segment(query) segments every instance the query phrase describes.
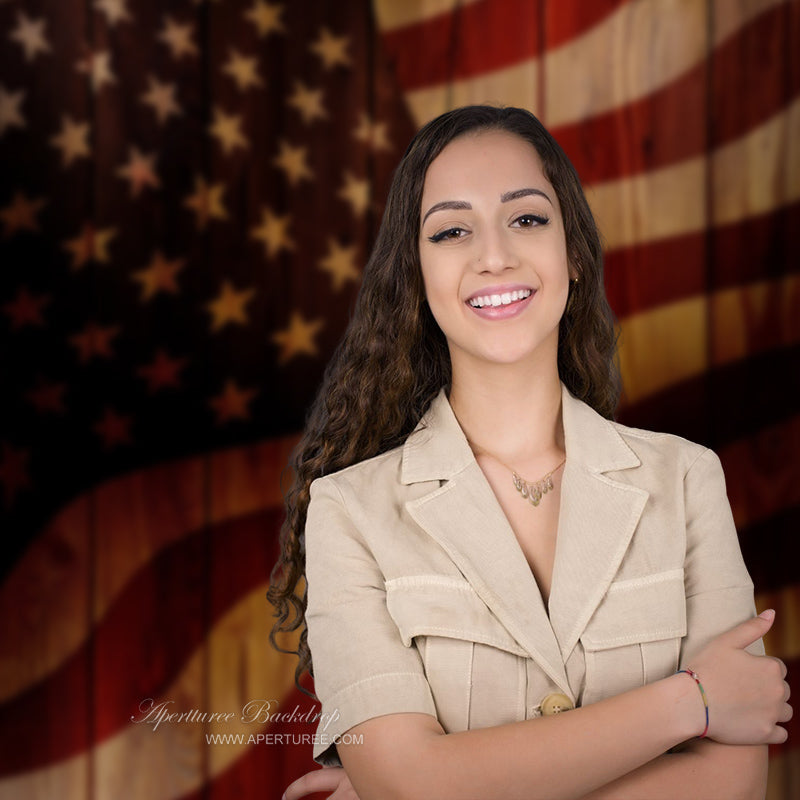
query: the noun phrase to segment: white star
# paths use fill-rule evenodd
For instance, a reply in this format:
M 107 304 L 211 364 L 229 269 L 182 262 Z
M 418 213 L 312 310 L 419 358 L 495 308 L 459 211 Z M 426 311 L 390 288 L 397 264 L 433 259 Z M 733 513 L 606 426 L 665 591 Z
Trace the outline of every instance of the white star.
M 76 68 L 78 71 L 89 75 L 92 87 L 95 92 L 99 91 L 104 85 L 115 83 L 116 79 L 111 67 L 110 60 L 111 55 L 109 51 L 104 51 L 91 54 L 87 59 L 77 64 Z
M 386 123 L 372 120 L 370 116 L 365 113 L 361 113 L 358 127 L 354 130 L 353 134 L 356 139 L 365 143 L 375 151 L 391 149 L 391 145 L 387 138 Z
M 315 118 L 325 119 L 327 115 L 322 102 L 322 89 L 311 89 L 306 86 L 300 81 L 296 81 L 295 84 L 293 94 L 288 98 L 287 103 L 297 109 L 306 124 L 311 123 Z
M 94 4 L 94 8 L 104 14 L 108 25 L 113 28 L 120 22 L 131 21 L 132 18 L 126 4 L 128 0 L 95 0 Z
M 60 150 L 62 158 L 62 166 L 66 168 L 72 164 L 75 159 L 90 156 L 89 140 L 90 126 L 88 122 L 76 122 L 68 115 L 63 115 L 61 131 L 50 139 L 51 145 Z
M 184 55 L 192 56 L 198 54 L 198 48 L 192 39 L 193 31 L 193 27 L 191 23 L 181 25 L 170 17 L 165 16 L 164 21 L 164 29 L 158 34 L 158 38 L 163 41 L 170 51 L 173 58 L 179 61 Z
M 251 238 L 262 241 L 265 247 L 265 257 L 270 258 L 275 256 L 282 250 L 290 251 L 294 249 L 294 244 L 290 238 L 287 230 L 291 220 L 289 215 L 281 216 L 276 215 L 268 208 L 262 206 L 262 219 L 260 225 L 250 229 Z
M 347 281 L 359 281 L 360 275 L 355 263 L 357 249 L 355 245 L 349 246 L 341 246 L 333 239 L 328 239 L 328 254 L 318 262 L 319 268 L 329 273 L 332 279 L 334 291 L 339 291 Z
M 162 83 L 151 74 L 148 78 L 149 88 L 140 98 L 141 102 L 152 107 L 160 124 L 165 123 L 171 115 L 180 116 L 182 111 L 176 99 L 176 83 Z
M 263 0 L 255 0 L 253 6 L 244 13 L 244 16 L 254 24 L 257 30 L 259 38 L 263 38 L 271 32 L 284 32 L 285 28 L 280 18 L 283 8 L 279 5 L 270 3 Z
M 16 92 L 8 92 L 3 84 L 0 84 L 0 137 L 4 134 L 7 128 L 16 127 L 22 128 L 26 127 L 26 122 L 19 108 L 25 96 L 23 89 Z
M 244 91 L 253 86 L 257 87 L 263 86 L 263 82 L 258 72 L 258 60 L 254 57 L 248 57 L 239 53 L 236 49 L 232 48 L 227 62 L 222 68 L 223 72 L 231 76 L 240 91 Z
M 293 147 L 285 141 L 280 141 L 280 152 L 273 162 L 277 166 L 284 172 L 291 186 L 293 186 L 305 179 L 307 180 L 312 178 L 313 174 L 307 163 L 307 149 L 301 146 Z
M 9 35 L 10 39 L 19 43 L 23 49 L 26 61 L 33 61 L 39 53 L 46 53 L 51 51 L 51 47 L 45 36 L 44 28 L 47 20 L 42 18 L 36 20 L 28 18 L 21 10 L 17 15 L 17 26 Z
M 242 119 L 240 115 L 229 115 L 219 108 L 213 108 L 214 118 L 209 130 L 212 136 L 217 139 L 226 155 L 239 148 L 245 149 L 249 148 L 249 141 L 241 129 Z
M 348 202 L 356 216 L 363 216 L 369 205 L 370 197 L 370 185 L 368 180 L 358 180 L 350 172 L 344 172 L 344 183 L 338 192 L 338 196 Z
M 318 39 L 309 46 L 309 49 L 317 55 L 321 60 L 325 69 L 331 69 L 338 64 L 344 66 L 349 66 L 350 62 L 350 58 L 346 51 L 348 43 L 348 37 L 343 36 L 339 37 L 334 36 L 327 28 L 323 27 L 320 31 Z

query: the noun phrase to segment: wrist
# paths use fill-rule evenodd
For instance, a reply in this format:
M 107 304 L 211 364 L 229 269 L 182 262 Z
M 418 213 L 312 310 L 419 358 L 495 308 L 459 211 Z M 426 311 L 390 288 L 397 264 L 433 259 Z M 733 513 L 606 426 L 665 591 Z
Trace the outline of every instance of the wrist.
M 706 729 L 706 713 L 704 701 L 695 681 L 685 674 L 677 673 L 660 681 L 669 710 L 668 719 L 670 730 L 674 730 L 678 742 L 682 742 L 702 735 Z

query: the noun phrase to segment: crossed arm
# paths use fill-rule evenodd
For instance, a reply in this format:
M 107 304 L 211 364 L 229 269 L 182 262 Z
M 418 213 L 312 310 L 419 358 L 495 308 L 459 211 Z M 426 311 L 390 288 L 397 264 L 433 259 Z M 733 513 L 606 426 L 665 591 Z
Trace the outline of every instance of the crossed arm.
M 665 753 L 668 749 L 703 732 L 704 718 L 702 703 L 694 683 L 679 674 L 594 704 L 552 717 L 446 735 L 433 717 L 421 714 L 395 714 L 374 718 L 354 727 L 350 732 L 362 735 L 360 744 L 340 745 L 339 752 L 347 774 L 340 770 L 322 770 L 305 776 L 286 790 L 286 800 L 296 800 L 313 791 L 333 790 L 336 800 L 357 797 L 361 800 L 403 798 L 503 798 L 509 800 L 580 798 L 587 800 L 654 800 L 678 797 L 727 800 L 763 798 L 766 785 L 766 744 L 785 741 L 786 731 L 776 723 L 791 718 L 784 667 L 779 660 L 750 655 L 743 649 L 771 626 L 772 616 L 751 619 L 716 639 L 698 655 L 694 664 L 708 676 L 708 690 L 716 699 L 709 734 L 717 740 L 694 740 L 678 753 Z

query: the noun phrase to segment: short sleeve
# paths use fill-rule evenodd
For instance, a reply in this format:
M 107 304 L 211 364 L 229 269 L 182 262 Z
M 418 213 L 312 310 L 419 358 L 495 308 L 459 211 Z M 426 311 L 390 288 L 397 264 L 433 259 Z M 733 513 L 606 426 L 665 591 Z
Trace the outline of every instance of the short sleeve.
M 417 648 L 403 645 L 398 629 L 387 610 L 384 577 L 362 533 L 353 522 L 340 491 L 329 477 L 312 483 L 305 535 L 308 600 L 306 616 L 316 692 L 322 706 L 314 749 L 314 759 L 324 765 L 338 764 L 338 758 L 334 745 L 337 738 L 354 726 L 371 718 L 393 713 L 416 712 L 436 715 L 432 696 Z
M 695 461 L 685 475 L 684 485 L 686 532 L 685 584 L 688 634 L 683 643 L 681 653 L 681 666 L 691 666 L 691 659 L 714 637 L 755 615 L 753 584 L 744 563 L 725 486 L 725 480 L 720 460 L 712 450 L 705 450 Z M 754 654 L 764 654 L 763 643 L 759 640 L 747 649 Z

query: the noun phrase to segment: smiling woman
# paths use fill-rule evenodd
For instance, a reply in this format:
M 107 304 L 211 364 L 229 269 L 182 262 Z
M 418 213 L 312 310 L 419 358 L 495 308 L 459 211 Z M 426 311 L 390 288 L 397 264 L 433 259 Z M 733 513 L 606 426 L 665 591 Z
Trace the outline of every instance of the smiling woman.
M 764 657 L 760 639 L 773 622 L 773 612 L 754 617 L 752 586 L 741 558 L 719 461 L 711 451 L 674 436 L 627 428 L 611 420 L 619 393 L 612 314 L 604 297 L 600 238 L 573 167 L 534 115 L 514 108 L 466 107 L 429 122 L 411 143 L 397 171 L 352 321 L 326 375 L 294 461 L 295 474 L 270 599 L 282 611 L 275 631 L 301 629 L 298 673 L 311 668 L 326 721 L 314 752 L 319 763 L 346 767 L 312 772 L 287 789 L 287 800 L 323 789 L 337 797 L 394 798 L 758 797 L 764 795 L 767 743 L 784 741 L 791 710 L 783 663 Z M 308 597 L 295 594 L 305 577 Z

